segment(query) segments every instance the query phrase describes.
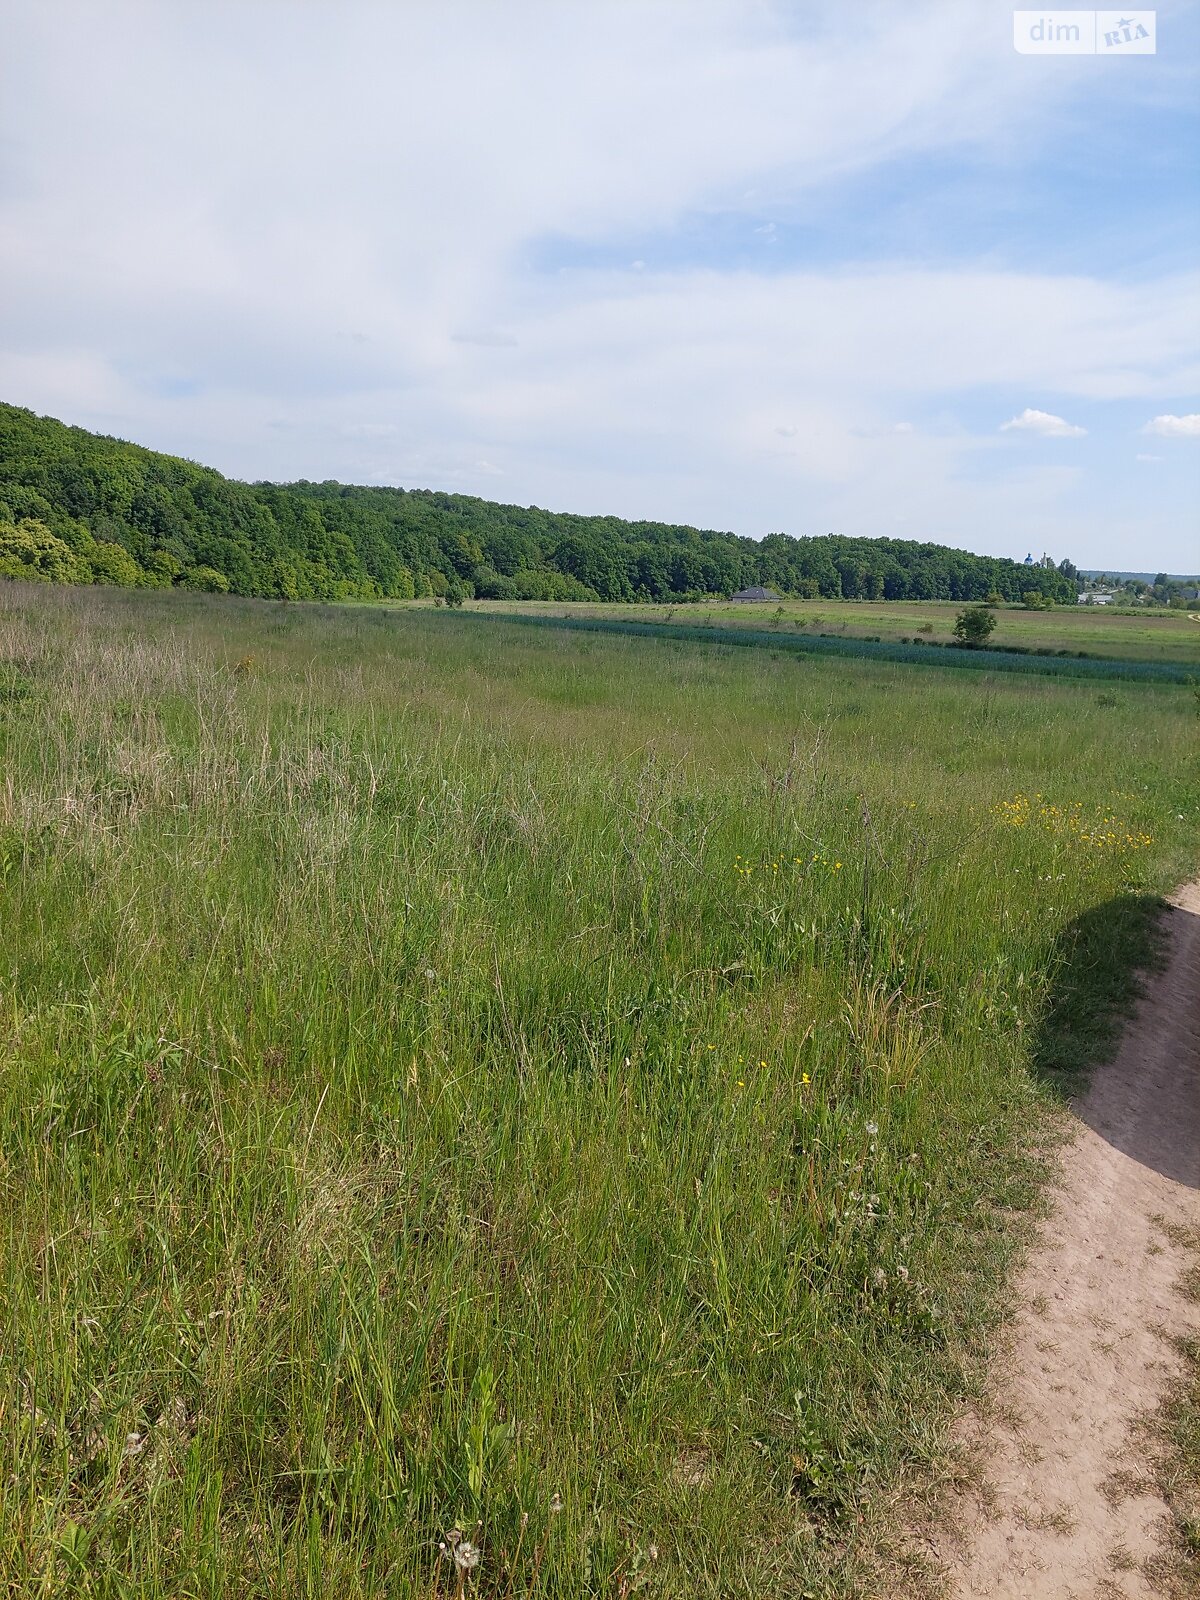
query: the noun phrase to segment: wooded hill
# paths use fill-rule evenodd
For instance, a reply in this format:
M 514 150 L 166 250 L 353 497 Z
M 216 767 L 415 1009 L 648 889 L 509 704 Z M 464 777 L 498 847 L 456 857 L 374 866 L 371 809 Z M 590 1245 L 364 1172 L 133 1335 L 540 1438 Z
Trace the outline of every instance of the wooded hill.
M 338 483 L 244 484 L 202 466 L 0 403 L 0 575 L 54 582 L 195 588 L 274 598 L 317 599 L 424 596 L 626 601 L 698 598 L 763 583 L 788 594 L 816 597 L 982 600 L 991 592 L 1014 601 L 1033 588 L 1050 600 L 1075 601 L 1072 565 L 1030 567 L 929 543 L 827 536 L 794 538 L 778 532 L 759 541 L 724 532 L 653 522 L 560 513 L 427 490 L 349 486 Z

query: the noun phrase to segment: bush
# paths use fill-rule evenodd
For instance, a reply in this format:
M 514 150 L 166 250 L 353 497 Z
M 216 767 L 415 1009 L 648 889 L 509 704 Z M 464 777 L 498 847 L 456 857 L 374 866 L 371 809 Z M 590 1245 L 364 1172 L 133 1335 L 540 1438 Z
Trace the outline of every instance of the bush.
M 485 565 L 481 565 L 474 568 L 473 579 L 476 598 L 510 600 L 517 598 L 517 586 L 513 579 Z
M 210 593 L 228 593 L 230 586 L 229 581 L 225 574 L 208 566 L 197 566 L 184 573 L 179 582 L 179 587 L 189 590 Z
M 569 574 L 562 574 L 549 569 L 520 569 L 511 576 L 517 598 L 521 600 L 595 601 L 600 598 L 596 591 Z
M 97 541 L 87 553 L 86 557 L 94 583 L 129 588 L 143 587 L 145 581 L 145 575 L 133 556 L 122 546 L 114 543 Z
M 179 579 L 183 571 L 183 563 L 172 552 L 162 549 L 153 549 L 144 557 L 144 569 L 149 585 L 155 587 L 169 587 Z

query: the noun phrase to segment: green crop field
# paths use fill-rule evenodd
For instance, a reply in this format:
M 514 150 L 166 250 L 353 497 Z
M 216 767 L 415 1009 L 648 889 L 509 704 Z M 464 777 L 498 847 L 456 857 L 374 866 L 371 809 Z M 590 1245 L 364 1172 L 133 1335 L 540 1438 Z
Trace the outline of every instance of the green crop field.
M 0 1591 L 47 1596 L 781 1596 L 896 1595 L 918 1578 L 896 1541 L 897 1509 L 937 1483 L 954 1403 L 972 1389 L 1069 1089 L 1131 999 L 1133 964 L 1152 955 L 1155 897 L 1195 870 L 1200 842 L 1196 692 L 1184 685 L 1056 680 L 532 628 L 419 609 L 303 606 L 193 594 L 0 585 L 0 1356 Z M 1124 619 L 1002 613 L 1006 628 L 1118 630 Z M 884 634 L 873 608 L 806 605 L 797 614 Z M 1129 624 L 1165 641 L 1197 625 L 1154 618 Z M 457 1531 L 472 1547 L 457 1569 L 438 1550 Z M 902 634 L 915 608 L 890 608 Z
M 557 616 L 586 616 L 707 626 L 761 627 L 784 634 L 807 633 L 898 642 L 915 638 L 937 644 L 951 643 L 955 620 L 964 604 L 948 601 L 873 602 L 784 598 L 780 603 L 735 603 L 717 600 L 657 605 L 569 604 L 550 602 L 467 601 L 471 610 Z M 1188 612 L 1165 610 L 1112 611 L 1104 607 L 1059 606 L 1047 611 L 1030 611 L 1014 606 L 997 606 L 994 612 L 998 625 L 989 643 L 992 648 L 1081 652 L 1101 658 L 1168 663 L 1200 669 L 1200 606 Z

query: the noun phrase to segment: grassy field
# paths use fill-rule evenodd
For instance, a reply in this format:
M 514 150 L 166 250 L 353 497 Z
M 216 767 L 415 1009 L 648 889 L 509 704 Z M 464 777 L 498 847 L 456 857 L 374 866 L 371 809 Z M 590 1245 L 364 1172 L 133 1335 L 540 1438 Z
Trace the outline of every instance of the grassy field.
M 778 604 L 751 604 L 716 601 L 668 605 L 567 605 L 549 602 L 467 601 L 470 609 L 539 615 L 581 615 L 718 626 L 761 627 L 783 632 L 808 632 L 897 642 L 914 638 L 945 644 L 952 640 L 954 622 L 963 605 L 953 602 L 871 602 L 785 599 Z M 999 605 L 995 610 L 998 625 L 989 643 L 995 647 L 1081 651 L 1096 657 L 1200 666 L 1200 622 L 1179 611 L 1114 612 L 1104 607 L 1058 607 L 1046 612 Z M 426 608 L 433 602 L 416 602 Z
M 0 1390 L 7 1461 L 0 1479 L 0 1591 L 71 1596 L 896 1595 L 893 1503 L 937 1471 L 953 1401 L 970 1388 L 1057 1120 L 1057 1089 L 1099 1047 L 1150 942 L 1154 897 L 1197 866 L 1196 697 L 1188 688 L 1011 678 L 475 623 L 452 614 L 0 585 Z
M 716 647 L 754 648 L 781 659 L 818 656 L 991 674 L 1014 673 L 1106 681 L 1139 681 L 1194 686 L 1200 684 L 1200 669 L 1176 663 L 1101 658 L 1067 650 L 1017 650 L 931 646 L 923 639 L 893 642 L 838 633 L 817 634 L 775 630 L 767 627 L 709 626 L 686 621 L 597 616 L 585 606 L 566 614 L 555 612 L 509 614 L 474 610 L 461 613 L 477 625 L 503 624 L 557 631 L 572 631 Z

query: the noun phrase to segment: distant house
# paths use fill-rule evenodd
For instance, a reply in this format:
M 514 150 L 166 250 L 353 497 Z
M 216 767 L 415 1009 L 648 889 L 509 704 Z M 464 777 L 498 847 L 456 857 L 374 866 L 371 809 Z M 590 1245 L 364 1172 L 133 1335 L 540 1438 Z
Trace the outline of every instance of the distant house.
M 776 601 L 780 601 L 782 597 L 772 589 L 760 586 L 751 586 L 735 593 L 730 598 L 735 602 L 753 602 L 758 603 Z
M 1093 591 L 1086 591 L 1078 594 L 1078 603 L 1082 605 L 1106 605 L 1111 604 L 1114 598 L 1113 594 L 1109 592 Z

